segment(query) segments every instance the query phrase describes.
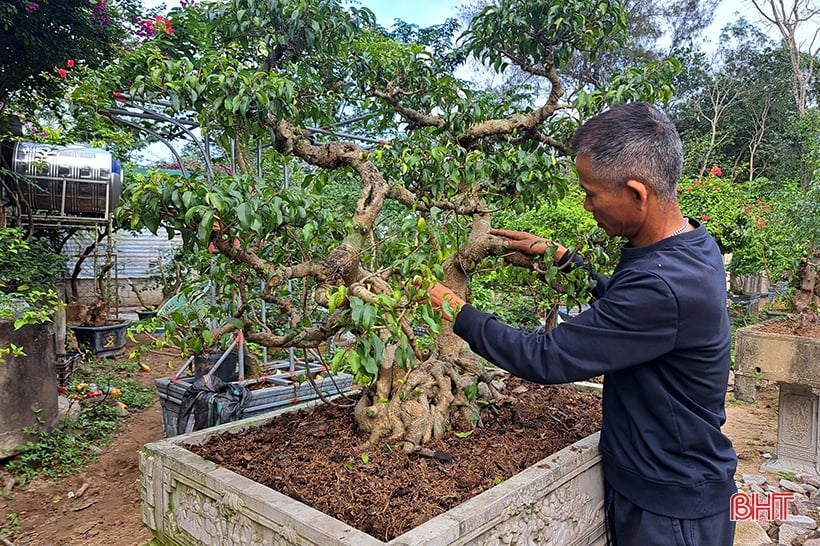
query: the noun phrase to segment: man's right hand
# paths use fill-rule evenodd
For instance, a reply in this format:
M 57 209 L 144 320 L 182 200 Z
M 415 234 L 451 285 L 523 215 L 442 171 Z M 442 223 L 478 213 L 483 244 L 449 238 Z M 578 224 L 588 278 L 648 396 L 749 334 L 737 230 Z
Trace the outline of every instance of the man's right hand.
M 441 313 L 443 318 L 451 322 L 455 319 L 453 313 L 457 313 L 466 302 L 454 293 L 450 288 L 436 281 L 426 292 L 430 300 L 432 307 L 437 311 Z M 446 300 L 447 305 L 443 305 Z
M 550 247 L 555 246 L 555 252 L 553 258 L 556 261 L 560 259 L 566 251 L 565 247 L 558 243 L 553 243 L 546 239 L 527 232 L 521 231 L 497 229 L 491 229 L 489 233 L 506 239 L 506 247 L 511 250 L 516 250 L 534 256 L 544 255 Z

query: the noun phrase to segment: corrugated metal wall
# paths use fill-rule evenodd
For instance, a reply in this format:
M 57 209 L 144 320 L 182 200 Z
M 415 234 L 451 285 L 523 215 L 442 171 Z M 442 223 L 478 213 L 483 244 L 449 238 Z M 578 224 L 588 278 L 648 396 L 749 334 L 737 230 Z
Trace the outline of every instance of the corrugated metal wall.
M 155 273 L 159 257 L 164 258 L 183 242 L 178 236 L 170 240 L 166 236 L 153 234 L 145 230 L 137 234 L 121 231 L 112 234 L 113 243 L 112 256 L 116 264 L 116 276 L 121 279 L 144 279 Z M 66 276 L 70 277 L 78 258 L 86 247 L 95 239 L 95 232 L 80 231 L 64 245 L 63 254 L 69 257 Z M 104 239 L 93 254 L 83 262 L 79 279 L 95 279 L 95 272 L 107 262 L 108 254 L 108 240 Z
M 146 282 L 149 277 L 156 274 L 159 257 L 166 259 L 182 243 L 181 236 L 170 240 L 165 236 L 155 236 L 146 230 L 136 234 L 128 232 L 117 232 L 112 234 L 112 249 L 109 257 L 108 238 L 103 239 L 94 252 L 85 259 L 74 286 L 69 282 L 76 263 L 83 252 L 96 238 L 96 231 L 80 231 L 64 245 L 63 254 L 70 257 L 66 266 L 65 285 L 66 294 L 71 298 L 87 304 L 94 302 L 100 297 L 100 287 L 96 280 L 109 260 L 115 264 L 106 275 L 103 288 L 115 307 L 141 307 L 132 287 L 131 282 L 140 290 L 141 295 L 147 304 L 155 305 L 161 302 L 162 295 L 155 283 Z

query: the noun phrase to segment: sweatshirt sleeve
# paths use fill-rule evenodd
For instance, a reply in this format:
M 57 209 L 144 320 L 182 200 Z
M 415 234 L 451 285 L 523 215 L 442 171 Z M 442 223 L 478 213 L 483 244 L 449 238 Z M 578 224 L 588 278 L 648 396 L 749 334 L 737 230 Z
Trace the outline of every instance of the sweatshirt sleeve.
M 468 343 L 471 349 L 480 356 L 515 375 L 536 383 L 553 384 L 577 381 L 648 362 L 667 352 L 674 346 L 678 323 L 678 309 L 674 297 L 665 282 L 651 276 L 620 277 L 617 289 L 609 291 L 587 310 L 543 335 L 523 331 L 501 323 L 495 316 L 480 311 L 468 304 L 459 311 L 453 326 L 454 332 Z

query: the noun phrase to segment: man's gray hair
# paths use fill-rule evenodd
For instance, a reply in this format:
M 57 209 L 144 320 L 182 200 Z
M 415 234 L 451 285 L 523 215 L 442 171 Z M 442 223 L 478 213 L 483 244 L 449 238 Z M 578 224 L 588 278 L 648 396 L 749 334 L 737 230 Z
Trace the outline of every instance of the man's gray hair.
M 672 202 L 677 201 L 677 185 L 682 172 L 683 150 L 679 135 L 673 123 L 661 110 L 646 102 L 635 102 L 616 106 L 589 119 L 578 128 L 572 140 L 572 147 L 577 156 L 583 155 L 589 158 L 592 172 L 597 181 L 607 186 L 614 192 L 619 192 L 628 180 L 635 179 L 645 184 L 653 190 L 661 201 Z

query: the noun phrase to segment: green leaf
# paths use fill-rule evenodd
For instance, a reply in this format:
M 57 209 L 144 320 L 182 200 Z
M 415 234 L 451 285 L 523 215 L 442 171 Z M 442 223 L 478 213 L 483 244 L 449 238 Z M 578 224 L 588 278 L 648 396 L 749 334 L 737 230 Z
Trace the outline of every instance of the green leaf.
M 244 228 L 249 228 L 254 219 L 252 207 L 247 203 L 241 203 L 237 208 L 237 216 L 239 220 L 240 224 Z
M 379 362 L 372 355 L 368 354 L 361 357 L 361 362 L 365 369 L 367 373 L 374 377 L 377 376 L 379 369 Z
M 361 327 L 366 330 L 372 328 L 375 323 L 376 315 L 376 311 L 374 306 L 370 304 L 366 304 L 362 310 L 361 323 Z
M 349 302 L 351 309 L 351 319 L 354 324 L 358 326 L 362 324 L 362 317 L 365 306 L 364 301 L 354 295 L 349 298 Z
M 214 219 L 214 213 L 211 209 L 204 213 L 200 222 L 197 228 L 197 238 L 204 244 L 210 240 Z

